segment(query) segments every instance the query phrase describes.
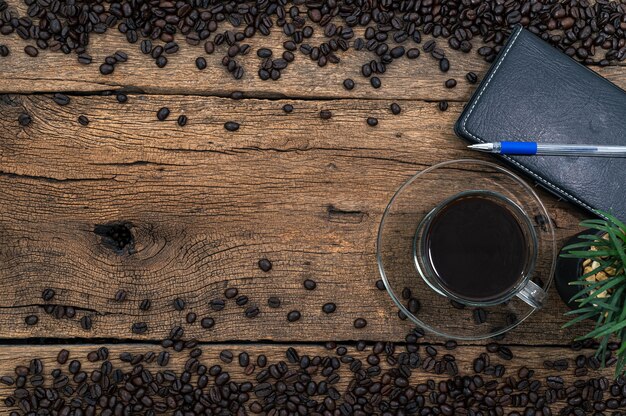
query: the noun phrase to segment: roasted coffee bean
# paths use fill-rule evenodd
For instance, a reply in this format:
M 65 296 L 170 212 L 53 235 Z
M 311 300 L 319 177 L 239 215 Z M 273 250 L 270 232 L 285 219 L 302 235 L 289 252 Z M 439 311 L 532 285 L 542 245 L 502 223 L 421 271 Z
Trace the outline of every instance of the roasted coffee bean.
M 301 314 L 300 312 L 296 310 L 291 310 L 287 315 L 287 319 L 289 322 L 293 322 L 297 321 L 301 318 Z
M 439 62 L 439 68 L 441 72 L 448 72 L 449 68 L 450 70 L 450 65 L 448 59 L 446 58 L 442 58 Z
M 279 298 L 277 297 L 271 297 L 269 298 L 268 299 L 268 306 L 271 308 L 279 308 L 281 304 L 281 302 Z
M 28 56 L 33 57 L 37 57 L 39 53 L 39 50 L 36 48 L 30 45 L 29 45 L 24 48 L 24 51 Z
M 230 299 L 231 299 L 237 296 L 238 294 L 238 289 L 236 288 L 227 288 L 224 293 L 225 298 Z
M 313 290 L 315 289 L 317 285 L 316 282 L 310 279 L 306 279 L 305 281 L 304 279 L 303 285 L 306 290 Z
M 243 306 L 247 304 L 249 300 L 247 296 L 243 295 L 236 297 L 235 303 L 239 306 Z
M 370 83 L 373 88 L 377 89 L 381 87 L 381 82 L 379 78 L 377 77 L 373 77 L 370 79 Z
M 151 305 L 151 300 L 149 299 L 143 299 L 139 306 L 139 309 L 143 311 L 147 311 L 150 309 Z
M 18 122 L 21 126 L 25 127 L 31 124 L 32 120 L 31 116 L 30 115 L 25 113 L 21 113 L 18 117 Z
M 131 328 L 132 332 L 136 334 L 143 334 L 147 332 L 148 328 L 147 324 L 144 322 L 137 322 L 139 323 L 134 323 Z
M 332 118 L 332 112 L 328 110 L 321 110 L 319 114 L 321 119 L 326 120 L 328 120 Z
M 468 72 L 465 77 L 469 84 L 474 84 L 476 83 L 478 79 L 477 75 L 473 72 Z
M 68 105 L 70 103 L 70 99 L 67 95 L 59 93 L 55 93 L 52 98 L 55 103 L 62 106 Z
M 89 120 L 86 116 L 82 115 L 81 114 L 78 118 L 79 125 L 80 124 L 84 126 L 87 126 L 89 124 Z
M 180 311 L 182 311 L 185 307 L 185 303 L 183 299 L 179 298 L 175 298 L 173 302 L 173 306 L 175 310 Z
M 92 318 L 88 315 L 84 315 L 80 320 L 80 324 L 82 329 L 85 330 L 90 330 L 92 327 Z
M 196 321 L 197 317 L 197 315 L 193 312 L 189 312 L 186 316 L 186 322 L 190 324 L 192 324 Z
M 210 317 L 205 317 L 201 319 L 201 327 L 205 329 L 209 329 L 213 327 L 215 323 L 214 319 Z
M 285 104 L 282 108 L 285 113 L 289 113 L 293 112 L 294 108 L 291 104 Z
M 355 87 L 355 83 L 352 79 L 348 78 L 343 81 L 343 85 L 346 90 L 351 90 Z
M 482 308 L 478 307 L 473 310 L 473 318 L 475 323 L 478 324 L 482 324 L 486 322 L 487 320 L 487 311 Z
M 38 316 L 34 315 L 28 315 L 25 319 L 25 323 L 30 326 L 35 325 L 38 323 Z
M 372 117 L 368 117 L 366 121 L 367 123 L 370 127 L 374 127 L 378 125 L 378 120 L 376 118 Z
M 169 108 L 165 107 L 163 107 L 159 109 L 156 114 L 159 121 L 163 121 L 169 117 L 170 112 Z
M 358 318 L 354 320 L 353 326 L 358 329 L 364 328 L 367 324 L 367 322 L 365 319 L 361 318 Z
M 56 294 L 57 293 L 53 290 L 55 289 L 44 289 L 42 293 L 41 291 L 41 297 L 44 301 L 45 302 L 49 302 L 53 299 Z
M 385 286 L 385 285 L 382 279 L 378 279 L 380 280 L 377 280 L 375 285 L 377 288 L 377 289 L 382 291 L 386 289 Z
M 119 94 L 116 94 L 116 100 L 120 103 L 124 103 L 128 101 L 128 99 L 127 95 L 121 93 L 117 93 Z
M 184 127 L 187 124 L 188 120 L 187 116 L 185 115 L 180 115 L 177 119 L 177 123 L 180 127 Z
M 251 306 L 247 308 L 246 308 L 244 312 L 244 315 L 248 318 L 253 318 L 259 315 L 260 311 L 260 309 L 256 306 Z
M 258 266 L 262 271 L 267 272 L 268 272 L 272 269 L 272 265 L 271 261 L 265 258 L 264 258 L 260 260 L 259 259 Z
M 270 58 L 272 55 L 272 50 L 271 50 L 267 48 L 261 48 L 257 50 L 257 56 L 261 58 Z
M 454 79 L 449 79 L 445 81 L 445 87 L 448 88 L 454 88 L 457 84 L 456 80 Z
M 397 103 L 393 103 L 390 105 L 390 109 L 392 113 L 392 114 L 397 115 L 401 113 L 401 107 Z
M 207 67 L 207 63 L 205 58 L 201 57 L 197 57 L 195 61 L 195 64 L 198 70 L 203 70 Z
M 113 73 L 114 71 L 114 66 L 109 64 L 108 64 L 105 63 L 100 65 L 99 70 L 102 75 L 109 75 Z
M 336 304 L 331 302 L 324 304 L 322 308 L 322 311 L 328 314 L 334 313 L 336 309 Z
M 232 121 L 227 121 L 229 122 L 224 123 L 224 128 L 229 131 L 233 132 L 238 130 L 240 126 L 240 124 Z
M 10 52 L 9 48 L 5 45 L 0 45 L 0 57 L 7 57 L 10 53 Z
M 228 364 L 232 362 L 233 358 L 233 354 L 231 351 L 227 350 L 224 350 L 220 352 L 219 357 L 221 361 Z
M 409 59 L 417 59 L 420 55 L 420 50 L 416 48 L 410 48 L 406 53 L 406 57 Z
M 215 311 L 219 311 L 224 309 L 225 305 L 225 301 L 222 299 L 214 299 L 209 302 L 209 304 L 210 308 Z
M 448 102 L 446 101 L 441 101 L 438 103 L 438 107 L 440 111 L 446 111 L 448 108 Z

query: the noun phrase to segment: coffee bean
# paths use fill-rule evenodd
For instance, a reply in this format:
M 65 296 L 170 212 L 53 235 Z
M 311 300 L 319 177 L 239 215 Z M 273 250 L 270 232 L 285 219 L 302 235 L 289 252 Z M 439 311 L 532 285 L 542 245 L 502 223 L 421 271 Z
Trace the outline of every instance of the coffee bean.
M 474 84 L 476 83 L 478 79 L 477 75 L 473 72 L 468 72 L 465 77 L 469 84 Z
M 386 289 L 385 286 L 385 285 L 382 279 L 380 279 L 376 281 L 375 285 L 377 289 L 382 291 Z
M 30 326 L 35 325 L 38 323 L 38 317 L 35 315 L 28 315 L 25 319 L 25 323 Z
M 245 317 L 249 318 L 253 318 L 259 315 L 260 311 L 261 310 L 257 307 L 255 306 L 251 306 L 247 308 L 246 308 L 244 312 Z
M 475 323 L 478 324 L 482 324 L 486 322 L 487 318 L 487 311 L 482 308 L 478 307 L 473 310 L 473 318 Z
M 352 90 L 355 86 L 355 82 L 351 79 L 348 78 L 343 81 L 343 85 L 346 90 Z
M 25 127 L 31 124 L 32 120 L 31 116 L 30 115 L 25 113 L 21 113 L 18 117 L 18 122 L 21 126 Z
M 336 308 L 336 304 L 331 302 L 323 305 L 322 309 L 324 313 L 330 314 L 335 312 Z
M 55 292 L 53 289 L 49 288 L 42 290 L 42 298 L 45 302 L 49 302 L 50 301 L 54 298 L 56 293 Z
M 272 308 L 279 308 L 281 304 L 281 302 L 279 298 L 277 297 L 271 297 L 269 298 L 268 299 L 268 306 Z
M 392 113 L 392 114 L 397 115 L 401 113 L 401 107 L 397 103 L 393 103 L 390 105 L 390 109 Z
M 147 332 L 148 328 L 148 327 L 147 323 L 143 322 L 138 322 L 133 324 L 131 328 L 132 332 L 136 334 L 143 334 Z
M 168 61 L 167 57 L 166 57 L 162 55 L 160 56 L 159 56 L 155 59 L 155 63 L 158 68 L 163 68 L 167 65 Z
M 291 310 L 287 315 L 287 320 L 290 322 L 294 322 L 300 319 L 301 318 L 301 314 L 300 312 L 296 310 Z
M 272 56 L 272 52 L 270 49 L 266 48 L 261 48 L 257 50 L 257 56 L 261 58 L 268 58 Z
M 367 322 L 365 319 L 361 318 L 356 318 L 358 319 L 355 319 L 353 324 L 355 328 L 360 329 L 364 328 L 367 324 Z
M 446 101 L 441 101 L 438 103 L 438 107 L 440 111 L 446 111 L 448 108 L 448 102 Z
M 78 118 L 79 125 L 80 124 L 84 126 L 87 126 L 89 124 L 89 120 L 86 116 L 82 115 L 81 114 Z
M 442 58 L 439 62 L 439 68 L 441 72 L 448 72 L 450 66 L 449 62 L 447 58 Z
M 188 120 L 187 116 L 185 115 L 180 115 L 177 120 L 177 124 L 181 127 L 183 127 L 187 124 Z
M 10 53 L 10 52 L 9 48 L 5 45 L 0 45 L 0 57 L 7 57 Z
M 205 58 L 201 57 L 197 57 L 199 58 L 196 58 L 195 63 L 198 70 L 203 70 L 207 67 L 207 63 Z
M 272 265 L 271 261 L 265 258 L 264 258 L 260 260 L 259 259 L 258 266 L 262 271 L 267 272 L 268 272 L 272 269 Z
M 316 282 L 310 279 L 306 279 L 305 281 L 304 279 L 303 285 L 306 290 L 314 290 L 316 287 Z
M 85 330 L 90 330 L 92 327 L 92 320 L 90 316 L 88 315 L 84 315 L 80 320 L 80 324 L 82 329 Z
M 225 305 L 225 301 L 222 299 L 214 299 L 209 302 L 209 306 L 212 310 L 216 311 L 220 311 L 224 309 Z
M 113 73 L 114 71 L 114 66 L 109 64 L 108 64 L 105 63 L 100 65 L 99 70 L 102 75 L 109 75 Z
M 120 93 L 119 92 L 116 96 L 116 101 L 117 99 L 118 103 L 125 103 L 129 100 L 128 99 L 127 95 Z
M 294 109 L 294 107 L 293 106 L 289 104 L 285 104 L 282 108 L 285 113 L 291 113 Z
M 377 77 L 372 77 L 370 80 L 370 82 L 373 88 L 377 89 L 381 87 L 381 82 L 379 78 Z
M 367 123 L 370 127 L 374 127 L 378 125 L 378 120 L 376 118 L 372 117 L 368 117 L 367 119 Z
M 505 360 L 511 360 L 513 357 L 513 355 L 511 351 L 508 347 L 502 346 L 500 346 L 497 352 L 497 355 L 501 358 Z
M 62 365 L 66 363 L 68 359 L 70 354 L 68 350 L 63 349 L 61 350 L 60 350 L 57 356 L 57 362 Z
M 418 58 L 420 54 L 420 50 L 416 48 L 410 48 L 406 53 L 406 57 L 409 59 L 416 59 Z
M 235 301 L 238 306 L 243 306 L 247 304 L 249 300 L 247 296 L 243 295 L 242 295 L 238 297 L 237 297 Z
M 170 112 L 169 108 L 165 107 L 163 107 L 159 109 L 156 114 L 159 121 L 164 121 L 169 116 Z
M 321 119 L 326 120 L 328 120 L 332 118 L 332 112 L 328 110 L 321 110 L 319 114 Z
M 224 293 L 224 295 L 227 299 L 231 299 L 237 296 L 238 292 L 238 289 L 236 288 L 227 288 Z
M 55 93 L 52 98 L 55 103 L 62 106 L 68 105 L 70 103 L 70 99 L 67 95 L 59 93 Z
M 414 298 L 410 298 L 407 304 L 407 308 L 412 314 L 416 314 L 420 311 L 421 305 L 418 299 Z
M 37 57 L 39 52 L 38 49 L 30 45 L 29 45 L 24 48 L 24 51 L 28 56 L 33 57 Z
M 203 317 L 201 321 L 201 327 L 205 329 L 209 329 L 213 327 L 215 323 L 214 319 L 210 317 Z
M 233 132 L 238 130 L 240 126 L 238 123 L 231 121 L 224 123 L 224 128 L 229 131 Z
M 190 324 L 192 324 L 196 321 L 197 317 L 197 315 L 193 312 L 188 312 L 186 316 L 186 322 Z
M 143 311 L 147 311 L 150 309 L 151 305 L 151 300 L 149 299 L 143 299 L 139 306 L 139 309 Z
M 222 362 L 229 364 L 232 362 L 233 358 L 233 354 L 231 351 L 227 350 L 224 350 L 220 352 L 219 357 Z
M 210 41 L 206 41 L 204 45 L 204 49 L 206 53 L 210 55 L 211 54 L 213 53 L 215 49 L 215 45 L 214 42 Z
M 457 83 L 455 79 L 447 79 L 449 80 L 445 81 L 445 87 L 448 88 L 453 88 L 455 87 Z
M 119 289 L 116 293 L 114 297 L 114 300 L 117 302 L 122 302 L 126 299 L 127 295 L 127 293 L 125 290 L 121 289 Z

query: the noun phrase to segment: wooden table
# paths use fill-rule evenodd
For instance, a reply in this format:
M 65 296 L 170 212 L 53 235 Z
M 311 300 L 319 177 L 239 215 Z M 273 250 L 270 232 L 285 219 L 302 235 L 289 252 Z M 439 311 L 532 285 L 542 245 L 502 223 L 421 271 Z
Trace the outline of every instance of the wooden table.
M 3 295 L 0 299 L 0 374 L 12 372 L 14 366 L 37 355 L 51 361 L 64 343 L 79 355 L 100 345 L 109 345 L 112 352 L 158 350 L 158 342 L 192 310 L 200 316 L 194 325 L 185 324 L 185 336 L 201 341 L 205 360 L 215 360 L 222 349 L 267 354 L 270 360 L 283 359 L 288 345 L 311 354 L 325 354 L 325 340 L 351 345 L 357 340 L 402 342 L 412 323 L 400 320 L 391 299 L 373 283 L 379 278 L 375 257 L 375 240 L 382 212 L 396 189 L 418 170 L 445 160 L 475 157 L 453 133 L 452 126 L 475 87 L 463 79 L 470 69 L 482 76 L 488 67 L 474 52 L 468 55 L 449 51 L 453 68 L 444 75 L 430 56 L 394 63 L 382 78 L 383 87 L 375 91 L 358 72 L 365 55 L 352 51 L 345 53 L 340 64 L 319 68 L 300 54 L 278 82 L 260 81 L 256 75 L 259 59 L 253 52 L 241 59 L 247 75 L 236 82 L 219 63 L 220 53 L 208 57 L 208 69 L 199 72 L 193 65 L 202 48 L 183 45 L 164 70 L 113 31 L 92 39 L 91 53 L 97 63 L 118 49 L 128 52 L 129 62 L 118 65 L 113 75 L 100 76 L 96 64 L 81 66 L 74 57 L 42 50 L 37 60 L 22 54 L 24 43 L 16 37 L 0 38 L 13 52 L 0 62 L 0 273 Z M 566 308 L 553 290 L 547 306 L 504 338 L 514 348 L 513 368 L 524 365 L 541 370 L 543 360 L 577 356 L 566 345 L 588 328 L 562 329 Z M 586 214 L 540 190 L 556 229 L 559 245 L 578 230 L 577 224 Z M 262 310 L 253 320 L 231 302 L 222 312 L 210 312 L 207 303 L 221 296 L 227 287 L 236 287 Z M 114 250 L 95 230 L 98 225 L 129 224 L 133 237 L 132 250 Z M 55 302 L 76 308 L 75 319 L 54 319 L 42 311 L 41 291 L 49 286 L 57 291 Z M 456 353 L 464 370 L 483 349 L 484 342 L 463 342 Z M 626 87 L 626 71 L 620 65 L 593 69 L 622 87 Z M 253 48 L 284 42 L 275 32 L 270 37 L 251 40 Z M 64 92 L 72 98 L 68 106 L 60 106 L 51 101 L 52 92 Z M 101 91 L 124 90 L 130 99 L 123 105 Z M 145 321 L 150 329 L 143 335 L 131 334 L 131 324 Z M 23 128 L 16 120 L 23 111 L 33 116 L 32 125 Z M 172 113 L 166 121 L 158 123 L 155 112 L 166 105 Z M 286 313 L 295 308 L 303 313 L 299 322 L 287 322 Z M 200 317 L 214 316 L 215 328 L 201 329 Z M 283 303 L 277 310 L 267 307 L 269 296 L 279 296 Z M 229 120 L 241 123 L 238 132 L 227 132 L 222 125 Z M 325 315 L 320 306 L 336 301 L 337 313 Z M 90 315 L 94 328 L 83 330 L 78 319 Z M 260 259 L 271 259 L 272 269 L 266 273 L 257 266 Z M 182 313 L 171 306 L 177 296 L 187 301 Z M 28 327 L 23 320 L 30 314 L 38 314 L 39 324 Z M 401 104 L 402 113 L 394 117 L 388 109 L 392 101 Z M 352 321 L 359 316 L 367 320 L 367 327 L 355 330 Z M 153 299 L 149 313 L 137 307 L 143 298 Z M 459 81 L 457 88 L 444 89 L 444 80 L 454 77 Z M 113 301 L 118 288 L 129 292 L 124 302 Z M 357 81 L 351 92 L 341 86 L 347 76 Z M 315 291 L 303 290 L 305 278 L 318 282 Z M 318 113 L 326 108 L 334 113 L 331 120 L 321 120 Z M 229 99 L 231 91 L 244 91 L 244 100 Z M 180 113 L 190 120 L 184 128 L 175 123 Z M 437 109 L 440 99 L 451 103 L 447 112 Z M 378 127 L 368 127 L 366 117 L 378 117 Z M 76 122 L 80 114 L 90 118 L 88 127 Z M 444 340 L 428 335 L 425 341 L 440 345 Z M 295 106 L 291 115 L 281 109 L 286 103 Z M 177 369 L 184 358 L 176 358 L 169 365 Z M 233 374 L 246 377 L 233 363 Z M 575 379 L 571 369 L 563 374 L 569 380 Z M 429 376 L 415 374 L 413 383 Z M 10 390 L 0 385 L 1 398 Z

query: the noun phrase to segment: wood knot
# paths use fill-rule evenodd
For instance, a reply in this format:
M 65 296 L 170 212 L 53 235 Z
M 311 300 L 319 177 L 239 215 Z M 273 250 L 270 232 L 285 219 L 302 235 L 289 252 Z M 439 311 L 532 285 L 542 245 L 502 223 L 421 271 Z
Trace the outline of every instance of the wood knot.
M 131 255 L 134 251 L 134 246 L 135 240 L 132 232 L 133 224 L 126 222 L 114 222 L 112 223 L 96 225 L 94 229 L 95 234 L 101 237 L 102 244 L 120 254 L 127 252 Z
M 337 208 L 331 204 L 327 206 L 327 217 L 329 222 L 351 223 L 353 224 L 362 222 L 367 214 L 361 211 L 355 210 L 345 210 Z

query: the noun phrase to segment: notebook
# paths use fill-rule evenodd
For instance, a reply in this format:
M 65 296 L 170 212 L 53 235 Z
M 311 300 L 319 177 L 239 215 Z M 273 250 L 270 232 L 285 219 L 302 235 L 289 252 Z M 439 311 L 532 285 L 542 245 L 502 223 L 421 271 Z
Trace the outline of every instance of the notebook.
M 544 143 L 626 145 L 626 92 L 528 31 L 519 26 L 513 33 L 465 108 L 455 126 L 456 134 L 472 143 L 503 141 L 533 141 Z M 626 220 L 626 158 L 571 157 L 557 156 L 512 156 L 496 155 L 514 168 L 554 194 L 590 211 L 596 209 L 612 213 L 622 220 Z

